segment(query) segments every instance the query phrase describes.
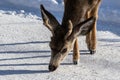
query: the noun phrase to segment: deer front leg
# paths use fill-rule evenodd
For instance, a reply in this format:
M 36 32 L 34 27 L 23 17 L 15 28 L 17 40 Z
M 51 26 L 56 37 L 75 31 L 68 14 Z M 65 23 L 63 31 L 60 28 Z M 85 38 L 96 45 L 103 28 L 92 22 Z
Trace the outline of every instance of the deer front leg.
M 94 54 L 96 51 L 96 42 L 97 44 L 96 40 L 97 42 L 96 37 L 96 21 L 94 25 L 93 24 L 94 27 L 92 31 L 91 32 L 91 38 L 90 43 L 91 43 L 90 48 L 89 51 L 90 49 L 90 54 Z
M 93 29 L 94 31 L 92 31 L 88 34 L 86 35 L 86 39 L 87 47 L 90 52 L 90 54 L 94 54 L 96 51 L 96 32 L 93 32 L 96 31 L 96 29 Z
M 98 2 L 94 8 L 89 12 L 88 11 L 87 17 L 89 17 L 94 16 L 96 19 L 95 23 L 92 25 L 93 27 L 92 31 L 86 36 L 86 40 L 89 51 L 90 49 L 90 54 L 94 54 L 96 51 L 96 42 L 97 44 L 96 40 L 97 42 L 96 37 L 96 33 L 97 31 L 96 27 L 98 16 L 98 10 L 100 3 L 101 0 L 98 0 Z
M 90 45 L 91 36 L 91 32 L 87 34 L 86 37 L 86 41 L 88 50 L 90 50 L 90 47 L 91 43 Z
M 86 35 L 86 39 L 87 47 L 90 52 L 90 54 L 94 54 L 96 51 L 96 20 L 95 23 L 92 25 L 93 27 L 92 31 Z
M 94 54 L 96 51 L 96 20 L 95 23 L 91 26 L 93 26 L 93 28 L 90 33 L 89 32 L 86 36 L 86 41 L 88 49 L 90 52 L 90 54 Z M 94 17 L 96 17 L 95 15 Z
M 90 32 L 86 35 L 86 39 L 87 47 L 90 52 L 90 54 L 94 53 L 92 51 L 91 44 L 92 46 L 91 39 L 91 35 L 92 31 Z M 87 18 L 91 17 L 90 11 L 88 11 L 86 16 Z M 92 24 L 92 26 L 93 26 L 93 25 Z
M 78 64 L 80 56 L 78 43 L 78 39 L 76 39 L 74 44 L 73 53 L 73 62 L 74 64 Z

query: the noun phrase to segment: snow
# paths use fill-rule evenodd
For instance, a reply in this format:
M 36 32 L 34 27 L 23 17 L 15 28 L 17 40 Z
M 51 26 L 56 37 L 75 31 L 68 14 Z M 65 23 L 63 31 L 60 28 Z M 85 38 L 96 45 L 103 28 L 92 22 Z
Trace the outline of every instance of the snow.
M 79 42 L 81 51 L 81 55 L 79 65 L 73 65 L 72 62 L 72 52 L 70 52 L 66 59 L 62 62 L 59 68 L 54 72 L 49 72 L 48 70 L 48 66 L 50 58 L 50 50 L 49 46 L 50 36 L 51 36 L 50 32 L 47 28 L 43 26 L 42 21 L 40 16 L 39 5 L 40 4 L 44 4 L 46 8 L 50 11 L 56 16 L 57 16 L 57 19 L 61 21 L 62 16 L 63 12 L 63 5 L 62 0 L 1 0 L 0 3 L 0 80 L 120 80 L 120 53 L 119 55 L 120 49 L 120 27 L 119 29 L 120 23 L 120 18 L 119 20 L 120 14 L 120 1 L 116 0 L 116 2 L 113 0 L 103 0 L 99 11 L 99 17 L 97 29 L 98 29 L 97 36 L 98 41 L 97 46 L 97 53 L 94 55 L 84 54 L 88 53 L 85 42 L 85 37 L 79 37 Z

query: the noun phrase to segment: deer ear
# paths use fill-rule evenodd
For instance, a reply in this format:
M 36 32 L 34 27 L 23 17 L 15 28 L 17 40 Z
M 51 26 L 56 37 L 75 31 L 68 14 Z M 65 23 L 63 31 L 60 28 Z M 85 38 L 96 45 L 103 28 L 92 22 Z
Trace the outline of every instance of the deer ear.
M 41 10 L 41 14 L 43 21 L 43 23 L 53 34 L 55 30 L 56 28 L 56 27 L 60 25 L 59 23 L 53 15 L 45 9 L 43 5 L 40 5 Z
M 74 39 L 80 35 L 85 35 L 89 33 L 93 28 L 94 26 L 93 25 L 95 22 L 96 18 L 92 17 L 88 19 L 74 27 L 71 34 L 69 38 L 72 39 L 70 38 Z
M 65 41 L 71 34 L 73 29 L 73 25 L 71 20 L 69 20 L 68 23 L 68 28 L 67 32 L 65 36 Z
M 81 23 L 76 26 L 76 29 L 79 29 L 80 33 L 78 31 L 78 36 L 81 35 L 85 35 L 89 33 L 93 28 L 94 27 L 93 24 L 95 23 L 96 19 L 95 17 L 90 17 L 90 18 Z

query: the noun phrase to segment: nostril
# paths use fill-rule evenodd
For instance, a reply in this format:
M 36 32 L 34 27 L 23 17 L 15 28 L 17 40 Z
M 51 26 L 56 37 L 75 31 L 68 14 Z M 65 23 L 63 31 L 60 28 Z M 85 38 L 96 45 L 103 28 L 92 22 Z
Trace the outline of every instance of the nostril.
M 49 71 L 53 71 L 57 69 L 58 68 L 52 65 L 49 65 Z

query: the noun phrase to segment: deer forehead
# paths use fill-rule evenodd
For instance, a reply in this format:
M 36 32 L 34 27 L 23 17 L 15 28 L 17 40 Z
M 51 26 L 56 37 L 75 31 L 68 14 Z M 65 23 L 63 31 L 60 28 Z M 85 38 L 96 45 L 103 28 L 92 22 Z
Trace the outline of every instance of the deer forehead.
M 69 46 L 70 42 L 66 40 L 62 39 L 64 40 L 59 39 L 61 40 L 56 39 L 55 40 L 51 40 L 50 45 L 51 48 L 56 48 L 60 50 L 64 48 L 67 48 Z

